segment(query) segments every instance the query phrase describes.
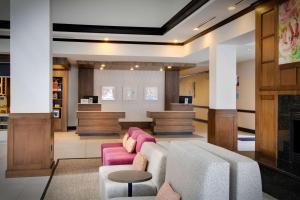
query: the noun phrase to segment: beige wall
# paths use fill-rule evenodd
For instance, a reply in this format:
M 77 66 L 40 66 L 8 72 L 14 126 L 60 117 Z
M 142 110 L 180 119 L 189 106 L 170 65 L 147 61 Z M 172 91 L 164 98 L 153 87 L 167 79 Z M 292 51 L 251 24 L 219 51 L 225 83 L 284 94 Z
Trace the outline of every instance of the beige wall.
M 239 77 L 239 81 L 240 83 L 238 89 L 237 87 L 237 92 L 239 92 L 239 97 L 237 100 L 237 109 L 250 110 L 255 110 L 255 60 L 250 60 L 252 61 L 249 61 L 238 63 L 237 68 L 237 73 Z M 238 126 L 241 127 L 255 130 L 255 114 L 253 113 L 245 113 L 239 112 L 238 115 Z
M 193 104 L 195 105 L 204 106 L 208 106 L 209 104 L 209 98 L 208 100 L 209 94 L 209 82 L 208 77 L 209 79 L 209 74 L 206 72 L 196 74 L 192 75 L 180 79 L 180 87 L 179 94 L 182 96 L 193 96 Z M 200 108 L 193 108 L 196 112 L 196 118 L 203 119 L 207 120 L 207 115 L 208 109 Z M 194 121 L 194 125 L 196 129 L 197 132 L 202 132 L 206 133 L 207 131 L 207 124 L 202 122 Z M 193 86 L 195 83 L 195 96 Z
M 250 60 L 252 61 L 241 62 L 237 64 L 237 73 L 239 77 L 239 86 L 236 91 L 239 92 L 239 97 L 237 100 L 237 109 L 250 110 L 255 110 L 255 60 Z M 181 72 L 181 75 L 186 75 L 186 77 L 180 79 L 180 95 L 186 96 L 193 96 L 193 85 L 195 82 L 195 96 L 193 99 L 193 105 L 208 106 L 209 104 L 209 74 L 204 72 L 188 76 L 186 72 Z M 255 130 L 255 113 L 248 113 L 238 112 L 238 126 L 241 127 Z M 196 112 L 196 118 L 207 119 L 207 113 L 208 109 L 198 108 L 193 108 Z M 202 132 L 207 132 L 207 124 L 200 122 L 194 122 L 197 131 Z

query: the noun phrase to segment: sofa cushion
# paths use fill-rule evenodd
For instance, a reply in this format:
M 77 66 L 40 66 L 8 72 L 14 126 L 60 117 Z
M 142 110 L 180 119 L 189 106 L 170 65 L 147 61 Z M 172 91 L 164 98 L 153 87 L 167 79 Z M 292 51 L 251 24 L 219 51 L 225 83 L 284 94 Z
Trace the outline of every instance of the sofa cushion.
M 165 180 L 166 167 L 167 157 L 167 153 L 166 149 L 155 143 L 151 142 L 145 142 L 142 147 L 141 152 L 148 160 L 148 162 L 147 171 L 151 173 L 152 174 L 152 178 L 151 180 L 155 185 L 158 191 Z
M 166 181 L 171 184 L 174 191 L 180 194 L 182 200 L 220 200 L 229 199 L 229 163 L 222 159 L 200 148 L 190 144 L 189 142 L 177 141 L 173 141 L 169 147 L 166 174 Z
M 136 145 L 137 141 L 130 137 L 129 137 L 127 141 L 126 142 L 125 148 L 128 153 L 130 153 L 134 152 Z
M 101 155 L 103 158 L 103 150 L 106 148 L 118 147 L 122 147 L 122 143 L 102 143 L 101 146 Z
M 138 130 L 142 130 L 140 128 L 136 127 L 130 127 L 128 130 L 129 137 L 131 137 L 134 131 Z
M 141 149 L 144 142 L 154 142 L 154 143 L 156 142 L 154 137 L 151 135 L 143 131 L 141 135 L 140 133 L 137 138 L 137 141 L 135 150 L 136 152 L 140 152 Z
M 115 147 L 111 148 L 105 148 L 103 151 L 103 165 L 115 165 L 128 164 L 132 164 L 133 161 L 136 154 L 131 154 L 126 151 L 123 147 Z
M 146 157 L 140 153 L 137 153 L 137 154 L 134 159 L 133 162 L 133 167 L 135 170 L 144 171 L 145 171 L 148 163 L 148 161 Z
M 191 143 L 229 162 L 230 164 L 230 199 L 245 200 L 262 200 L 262 189 L 260 169 L 256 161 L 236 153 L 220 147 L 205 142 L 199 141 L 191 141 Z
M 129 140 L 129 135 L 127 132 L 123 137 L 122 142 L 122 146 L 125 148 L 128 138 Z
M 173 190 L 169 183 L 165 182 L 160 189 L 155 199 L 156 200 L 180 200 L 180 195 Z

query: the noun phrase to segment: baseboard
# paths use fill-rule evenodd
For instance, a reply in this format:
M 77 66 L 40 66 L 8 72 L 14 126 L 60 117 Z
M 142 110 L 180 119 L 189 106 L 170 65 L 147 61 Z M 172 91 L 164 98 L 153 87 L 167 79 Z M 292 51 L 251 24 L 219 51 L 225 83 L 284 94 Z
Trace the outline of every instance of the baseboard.
M 241 127 L 238 127 L 238 131 L 240 131 L 250 133 L 255 134 L 255 130 Z

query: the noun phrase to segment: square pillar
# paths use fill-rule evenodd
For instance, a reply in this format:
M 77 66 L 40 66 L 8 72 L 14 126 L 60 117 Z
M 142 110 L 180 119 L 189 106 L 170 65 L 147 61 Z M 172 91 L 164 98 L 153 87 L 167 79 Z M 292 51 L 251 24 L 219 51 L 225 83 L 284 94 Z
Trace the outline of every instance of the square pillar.
M 9 118 L 7 168 L 6 177 L 33 176 L 50 175 L 52 170 L 53 163 L 53 142 L 52 119 L 52 105 L 51 101 L 52 95 L 52 60 L 51 43 L 52 25 L 50 15 L 50 0 L 10 0 L 11 30 L 10 48 L 11 58 L 11 112 Z
M 222 44 L 210 47 L 209 64 L 209 101 L 208 124 L 208 142 L 231 150 L 237 150 L 237 122 L 236 99 L 236 79 L 237 81 L 236 72 L 236 47 L 232 45 L 225 45 Z

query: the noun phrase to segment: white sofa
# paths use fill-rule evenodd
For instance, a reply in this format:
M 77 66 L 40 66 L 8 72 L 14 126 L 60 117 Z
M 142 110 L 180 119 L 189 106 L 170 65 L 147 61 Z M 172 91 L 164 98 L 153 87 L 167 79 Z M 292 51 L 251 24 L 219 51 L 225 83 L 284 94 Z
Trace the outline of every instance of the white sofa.
M 157 194 L 157 192 L 164 181 L 165 177 L 167 153 L 167 150 L 157 144 L 150 142 L 145 142 L 142 146 L 141 153 L 146 156 L 148 160 L 148 164 L 147 171 L 152 174 L 152 179 L 148 181 L 140 183 L 134 183 L 132 189 L 133 187 L 133 196 L 152 196 Z M 119 183 L 111 181 L 107 178 L 109 173 L 116 171 L 123 170 L 133 169 L 131 165 L 115 165 L 113 166 L 102 166 L 99 168 L 100 192 L 101 200 L 107 200 L 116 197 L 126 197 L 128 194 L 128 184 L 123 183 Z
M 228 150 L 205 142 L 199 141 L 192 141 L 189 142 L 229 162 L 230 164 L 230 200 L 262 200 L 262 187 L 260 170 L 258 164 L 253 160 L 249 158 Z
M 167 160 L 166 177 L 166 181 L 170 183 L 174 190 L 181 195 L 181 200 L 220 200 L 229 199 L 229 163 L 218 157 L 198 147 L 187 142 L 171 142 L 169 149 Z M 112 200 L 154 200 L 156 196 L 149 196 L 145 197 L 131 197 L 115 198 Z

